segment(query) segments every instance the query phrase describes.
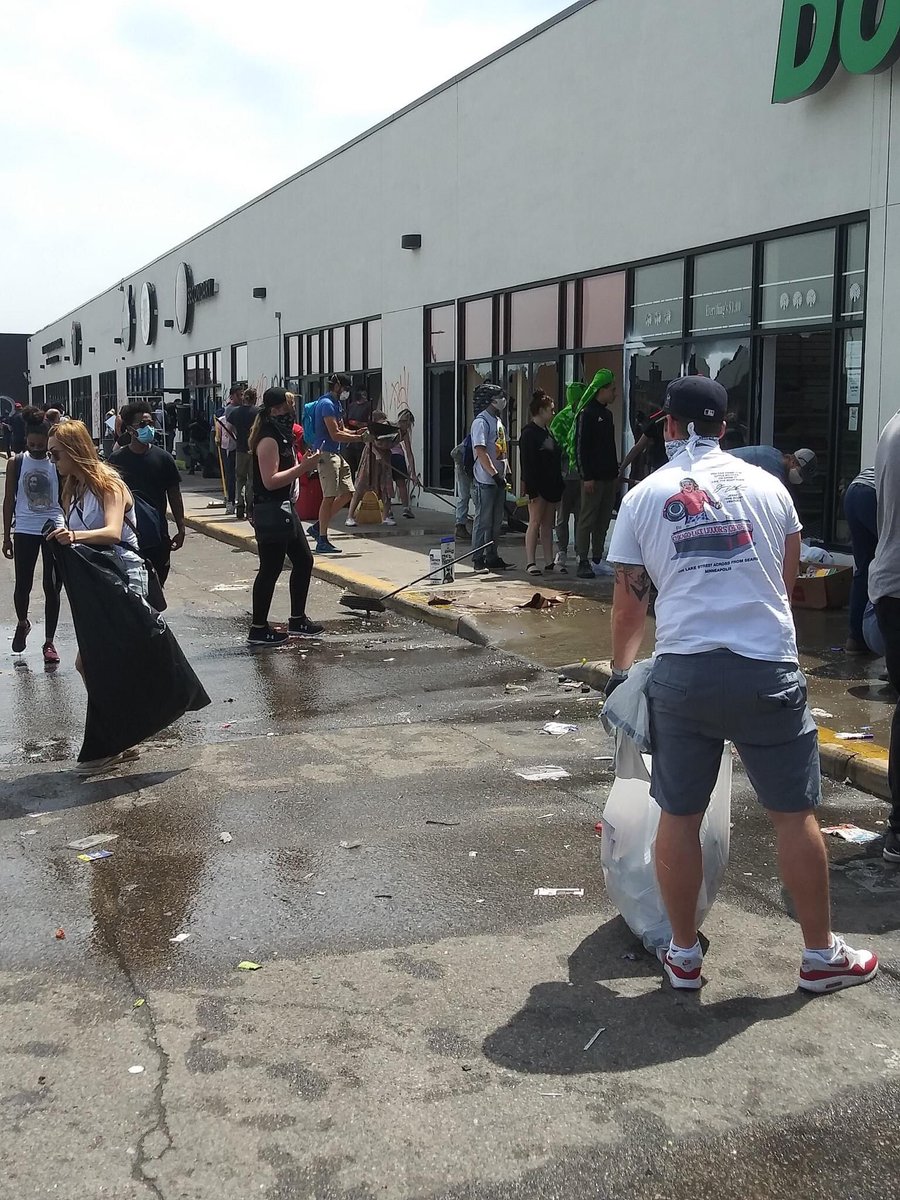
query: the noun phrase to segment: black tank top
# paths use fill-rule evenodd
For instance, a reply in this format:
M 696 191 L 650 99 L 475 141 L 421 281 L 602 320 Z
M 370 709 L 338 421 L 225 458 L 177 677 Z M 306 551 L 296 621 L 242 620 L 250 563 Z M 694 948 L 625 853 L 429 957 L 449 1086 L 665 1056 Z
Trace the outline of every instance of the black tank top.
M 296 457 L 292 442 L 272 423 L 267 421 L 263 424 L 257 446 L 266 438 L 274 438 L 279 450 L 279 471 L 288 470 L 296 464 Z M 267 489 L 262 481 L 256 452 L 253 454 L 253 473 L 254 503 L 269 502 L 283 503 L 291 498 L 292 488 L 290 484 L 273 490 Z

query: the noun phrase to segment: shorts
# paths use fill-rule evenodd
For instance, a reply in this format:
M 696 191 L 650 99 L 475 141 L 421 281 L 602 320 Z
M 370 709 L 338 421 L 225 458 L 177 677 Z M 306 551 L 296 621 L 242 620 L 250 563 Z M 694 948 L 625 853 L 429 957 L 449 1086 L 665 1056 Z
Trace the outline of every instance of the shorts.
M 334 498 L 345 493 L 353 493 L 353 482 L 350 468 L 346 461 L 339 454 L 322 451 L 317 466 L 323 497 Z
M 677 815 L 697 815 L 706 811 L 718 772 L 725 740 L 732 741 L 763 807 L 776 812 L 803 812 L 815 808 L 822 799 L 817 728 L 808 709 L 806 679 L 792 663 L 756 661 L 722 649 L 693 655 L 662 654 L 654 663 L 647 688 L 652 748 L 651 794 L 662 810 Z
M 408 465 L 404 456 L 401 455 L 391 454 L 391 469 L 392 481 L 400 483 L 407 482 L 409 477 Z

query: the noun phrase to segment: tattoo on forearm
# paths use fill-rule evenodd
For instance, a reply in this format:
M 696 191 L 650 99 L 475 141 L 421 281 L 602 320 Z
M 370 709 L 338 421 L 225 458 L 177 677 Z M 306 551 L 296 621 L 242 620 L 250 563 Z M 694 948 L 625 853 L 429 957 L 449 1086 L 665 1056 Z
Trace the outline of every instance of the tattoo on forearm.
M 645 567 L 631 564 L 625 564 L 615 563 L 614 565 L 616 583 L 627 587 L 638 601 L 643 601 L 649 594 L 652 583 Z

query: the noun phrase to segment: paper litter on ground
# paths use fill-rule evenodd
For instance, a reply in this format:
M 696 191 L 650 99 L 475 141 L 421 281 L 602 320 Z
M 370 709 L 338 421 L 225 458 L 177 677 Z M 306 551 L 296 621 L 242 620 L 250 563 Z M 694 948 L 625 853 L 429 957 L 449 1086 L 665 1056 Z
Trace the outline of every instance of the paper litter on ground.
M 571 777 L 569 772 L 560 766 L 548 765 L 544 765 L 516 772 L 517 776 L 528 781 L 542 781 L 557 780 Z
M 578 731 L 578 726 L 574 724 L 563 723 L 554 721 L 551 721 L 544 724 L 541 732 L 554 736 L 561 736 Z
M 584 888 L 561 888 L 539 887 L 534 890 L 533 897 L 542 897 L 573 896 L 583 898 L 584 892 Z
M 879 839 L 882 835 L 847 823 L 834 826 L 822 827 L 821 832 L 825 835 L 836 837 L 854 844 L 865 844 Z
M 874 736 L 873 734 L 864 732 L 840 732 L 836 734 L 837 739 L 850 741 L 861 740 L 873 740 Z
M 78 850 L 87 850 L 99 845 L 116 840 L 119 835 L 113 834 L 100 834 L 93 835 L 76 840 L 67 844 L 67 848 Z
M 814 718 L 823 719 L 829 719 L 833 717 L 833 714 L 821 708 L 811 708 L 811 714 Z

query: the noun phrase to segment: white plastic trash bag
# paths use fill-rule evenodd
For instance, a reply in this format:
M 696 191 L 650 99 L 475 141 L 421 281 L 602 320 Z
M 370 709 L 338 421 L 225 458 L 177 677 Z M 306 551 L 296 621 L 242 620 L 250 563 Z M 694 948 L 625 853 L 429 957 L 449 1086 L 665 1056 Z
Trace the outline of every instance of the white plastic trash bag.
M 651 756 L 640 754 L 633 742 L 620 736 L 617 742 L 617 776 L 606 804 L 602 819 L 601 865 L 608 895 L 632 931 L 641 938 L 646 948 L 651 951 L 670 942 L 671 929 L 658 887 L 655 869 L 655 847 L 660 809 L 650 794 Z M 728 863 L 730 843 L 732 767 L 731 745 L 726 743 L 712 797 L 700 830 L 700 838 L 703 854 L 703 880 L 697 906 L 697 928 L 701 926 L 715 899 Z

